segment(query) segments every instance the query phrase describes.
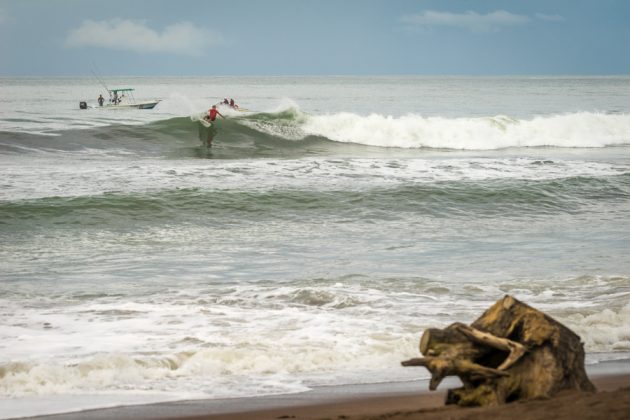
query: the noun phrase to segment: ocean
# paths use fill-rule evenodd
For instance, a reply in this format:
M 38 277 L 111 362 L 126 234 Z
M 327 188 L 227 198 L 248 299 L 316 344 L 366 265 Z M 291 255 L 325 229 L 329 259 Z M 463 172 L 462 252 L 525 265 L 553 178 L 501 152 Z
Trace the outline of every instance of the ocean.
M 154 110 L 112 110 L 95 108 L 98 95 L 107 93 L 94 78 L 0 78 L 0 419 L 111 406 L 177 400 L 295 393 L 321 386 L 406 381 L 429 377 L 424 369 L 400 368 L 400 360 L 419 356 L 418 345 L 423 329 L 471 321 L 507 293 L 549 314 L 582 336 L 589 364 L 630 357 L 630 77 L 329 77 L 109 77 L 103 81 L 110 87 L 134 87 L 136 99 L 163 99 Z M 233 98 L 247 113 L 222 108 L 212 148 L 204 147 L 208 134 L 196 118 L 223 97 Z M 91 108 L 79 110 L 79 101 L 87 101 Z

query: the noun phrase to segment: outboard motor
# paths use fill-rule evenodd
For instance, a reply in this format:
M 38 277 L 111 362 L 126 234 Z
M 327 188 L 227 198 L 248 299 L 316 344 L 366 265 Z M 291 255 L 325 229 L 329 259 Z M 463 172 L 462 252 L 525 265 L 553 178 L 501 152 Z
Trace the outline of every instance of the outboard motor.
M 79 105 L 79 108 L 82 109 L 87 109 L 87 102 L 83 101 L 81 101 Z

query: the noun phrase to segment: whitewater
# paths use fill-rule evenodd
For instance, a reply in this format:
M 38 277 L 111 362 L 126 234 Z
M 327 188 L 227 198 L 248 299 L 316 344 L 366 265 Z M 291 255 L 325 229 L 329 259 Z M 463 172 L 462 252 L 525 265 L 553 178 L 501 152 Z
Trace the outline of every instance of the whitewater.
M 237 77 L 107 78 L 108 85 L 123 84 L 136 87 L 136 98 L 163 98 L 153 111 L 78 109 L 80 100 L 94 106 L 102 88 L 91 78 L 0 78 L 0 419 L 160 401 L 297 393 L 320 386 L 404 381 L 427 377 L 426 372 L 401 368 L 398 362 L 418 355 L 418 342 L 423 329 L 474 320 L 490 304 L 508 293 L 548 313 L 581 335 L 589 364 L 630 357 L 630 77 L 330 77 Z M 224 109 L 211 149 L 203 146 L 208 132 L 196 120 L 200 114 L 225 97 L 234 97 L 247 112 Z

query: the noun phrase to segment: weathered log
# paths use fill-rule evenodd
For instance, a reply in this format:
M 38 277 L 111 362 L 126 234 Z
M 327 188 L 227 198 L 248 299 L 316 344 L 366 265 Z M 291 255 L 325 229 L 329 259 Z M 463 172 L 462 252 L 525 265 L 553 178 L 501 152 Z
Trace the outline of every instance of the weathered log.
M 588 378 L 584 368 L 584 351 L 579 336 L 549 316 L 509 296 L 504 296 L 469 326 L 459 323 L 455 323 L 443 329 L 426 329 L 420 341 L 420 351 L 425 357 L 402 362 L 403 366 L 425 366 L 432 374 L 429 388 L 434 391 L 445 376 L 459 376 L 464 387 L 448 390 L 446 404 L 457 404 L 463 406 L 494 405 L 517 400 L 552 396 L 560 390 L 569 389 L 594 392 L 595 388 Z

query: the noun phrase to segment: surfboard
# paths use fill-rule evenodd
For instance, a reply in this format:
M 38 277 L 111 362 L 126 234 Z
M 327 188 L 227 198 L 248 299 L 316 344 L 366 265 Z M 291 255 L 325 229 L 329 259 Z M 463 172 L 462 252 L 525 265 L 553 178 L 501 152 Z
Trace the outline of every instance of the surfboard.
M 197 121 L 201 123 L 203 127 L 210 128 L 213 124 L 213 122 L 206 119 L 206 118 L 208 114 L 204 112 L 205 113 L 194 114 L 189 117 L 193 121 Z

